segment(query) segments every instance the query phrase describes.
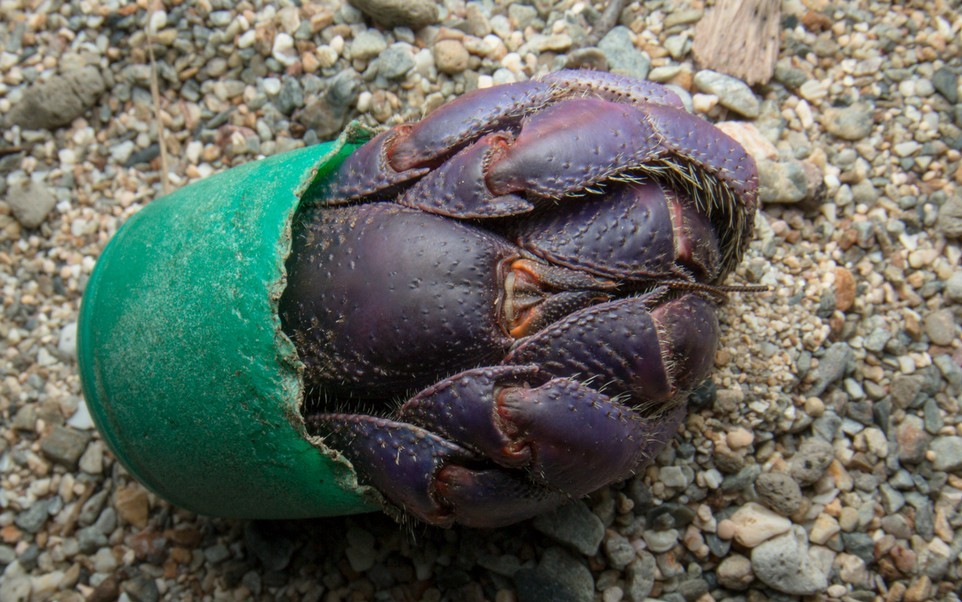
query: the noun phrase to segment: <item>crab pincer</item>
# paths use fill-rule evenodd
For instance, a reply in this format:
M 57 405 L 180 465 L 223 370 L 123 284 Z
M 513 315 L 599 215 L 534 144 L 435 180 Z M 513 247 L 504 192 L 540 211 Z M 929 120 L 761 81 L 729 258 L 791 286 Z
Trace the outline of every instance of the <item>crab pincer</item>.
M 739 262 L 751 237 L 757 200 L 757 175 L 751 157 L 734 141 L 702 118 L 687 113 L 676 95 L 665 87 L 610 74 L 564 71 L 530 81 L 475 91 L 440 108 L 417 124 L 404 124 L 379 135 L 341 164 L 297 224 L 281 308 L 282 326 L 297 348 L 313 398 L 304 405 L 308 429 L 349 460 L 364 483 L 376 488 L 390 509 L 436 525 L 500 526 L 521 520 L 634 474 L 667 444 L 684 416 L 686 395 L 709 375 L 719 337 L 717 306 L 723 281 Z

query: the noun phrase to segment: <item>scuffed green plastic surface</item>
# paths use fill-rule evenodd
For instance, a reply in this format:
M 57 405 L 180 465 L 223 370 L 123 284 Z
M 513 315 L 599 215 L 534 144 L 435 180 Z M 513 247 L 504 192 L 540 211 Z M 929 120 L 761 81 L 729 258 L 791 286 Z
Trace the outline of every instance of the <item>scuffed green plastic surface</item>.
M 79 363 L 86 402 L 107 444 L 129 471 L 150 489 L 178 506 L 203 514 L 241 518 L 295 518 L 355 513 L 378 508 L 357 486 L 354 473 L 316 441 L 309 442 L 298 409 L 302 391 L 295 348 L 281 330 L 276 306 L 284 285 L 284 262 L 290 250 L 290 225 L 301 195 L 357 147 L 342 139 L 234 168 L 184 188 L 145 207 L 119 230 L 100 258 L 85 291 L 79 325 Z

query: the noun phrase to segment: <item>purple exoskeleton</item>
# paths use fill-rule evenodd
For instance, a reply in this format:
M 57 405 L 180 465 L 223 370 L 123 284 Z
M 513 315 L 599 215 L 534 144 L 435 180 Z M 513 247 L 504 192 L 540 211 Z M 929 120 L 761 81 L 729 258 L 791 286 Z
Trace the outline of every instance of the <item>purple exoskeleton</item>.
M 379 135 L 348 157 L 295 226 L 288 285 L 281 302 L 282 324 L 298 349 L 310 395 L 304 411 L 309 431 L 350 460 L 364 484 L 375 487 L 391 504 L 431 524 L 492 527 L 519 521 L 629 476 L 653 458 L 672 437 L 684 414 L 687 395 L 710 374 L 718 341 L 717 307 L 723 280 L 739 262 L 752 234 L 757 195 L 756 166 L 740 145 L 702 118 L 686 112 L 675 93 L 660 85 L 599 72 L 562 71 L 539 79 L 474 91 L 440 108 L 419 123 L 397 126 Z

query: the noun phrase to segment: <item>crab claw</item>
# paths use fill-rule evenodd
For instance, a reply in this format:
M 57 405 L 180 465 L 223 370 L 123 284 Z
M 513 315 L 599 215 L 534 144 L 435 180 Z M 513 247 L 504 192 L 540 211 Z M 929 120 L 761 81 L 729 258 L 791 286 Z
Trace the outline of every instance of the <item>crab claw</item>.
M 684 411 L 680 408 L 645 418 L 615 400 L 571 379 L 545 379 L 534 366 L 501 366 L 467 371 L 432 386 L 405 403 L 394 420 L 366 416 L 329 414 L 312 418 L 310 427 L 324 433 L 326 443 L 344 452 L 361 475 L 394 502 L 429 523 L 444 526 L 453 521 L 473 526 L 495 527 L 525 519 L 569 497 L 579 497 L 613 481 L 627 477 L 640 464 L 648 462 L 672 436 Z

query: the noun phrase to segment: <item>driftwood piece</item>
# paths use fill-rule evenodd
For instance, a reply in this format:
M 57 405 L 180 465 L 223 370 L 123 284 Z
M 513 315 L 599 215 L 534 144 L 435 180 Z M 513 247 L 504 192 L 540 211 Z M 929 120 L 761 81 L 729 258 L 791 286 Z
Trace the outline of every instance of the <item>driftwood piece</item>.
M 695 28 L 692 51 L 696 62 L 699 66 L 732 75 L 751 85 L 767 83 L 773 75 L 778 55 L 781 5 L 781 0 L 721 0 L 698 23 Z

